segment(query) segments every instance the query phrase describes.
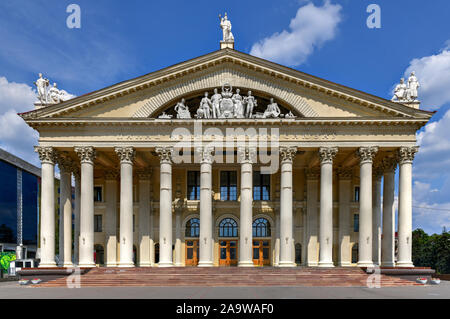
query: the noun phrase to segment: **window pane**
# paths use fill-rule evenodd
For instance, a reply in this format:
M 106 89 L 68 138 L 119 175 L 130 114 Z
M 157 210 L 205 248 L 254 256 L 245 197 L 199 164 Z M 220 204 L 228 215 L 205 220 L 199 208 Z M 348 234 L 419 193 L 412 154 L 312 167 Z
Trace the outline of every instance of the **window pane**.
M 230 259 L 232 260 L 236 259 L 236 248 L 234 248 L 230 247 Z
M 269 249 L 267 248 L 263 248 L 263 259 L 268 259 L 269 257 Z
M 259 248 L 253 248 L 253 259 L 259 259 Z
M 226 248 L 221 248 L 220 251 L 220 259 L 226 259 Z
M 193 257 L 193 248 L 188 248 L 187 251 L 187 259 L 192 259 Z

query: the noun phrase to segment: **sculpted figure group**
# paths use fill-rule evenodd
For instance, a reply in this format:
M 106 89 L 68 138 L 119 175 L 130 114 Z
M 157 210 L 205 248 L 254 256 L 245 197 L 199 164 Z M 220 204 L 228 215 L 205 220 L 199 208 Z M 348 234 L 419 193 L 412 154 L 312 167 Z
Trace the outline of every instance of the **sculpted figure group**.
M 287 114 L 283 115 L 277 103 L 271 98 L 269 103 L 263 113 L 259 112 L 254 112 L 258 104 L 257 99 L 253 96 L 251 91 L 248 91 L 246 96 L 242 96 L 240 93 L 240 89 L 236 89 L 234 94 L 232 86 L 227 83 L 222 86 L 221 94 L 216 87 L 214 90 L 214 94 L 210 97 L 208 92 L 205 92 L 195 115 L 195 118 L 200 119 L 226 119 L 263 118 L 278 118 L 282 117 L 289 118 L 295 118 L 291 111 Z M 184 98 L 175 105 L 174 109 L 176 113 L 176 118 L 181 119 L 191 119 L 192 117 L 189 109 Z M 165 113 L 158 118 L 171 118 L 166 114 Z
M 42 73 L 39 73 L 39 78 L 33 83 L 36 85 L 38 96 L 39 101 L 42 105 L 47 104 L 54 104 L 59 103 L 66 100 L 66 96 L 64 91 L 58 89 L 56 82 L 48 89 L 47 89 L 50 85 L 50 81 L 43 77 Z
M 394 95 L 391 101 L 398 102 L 417 102 L 418 94 L 418 89 L 420 85 L 414 71 L 411 73 L 406 84 L 404 78 L 401 78 L 400 83 L 395 87 L 394 91 Z

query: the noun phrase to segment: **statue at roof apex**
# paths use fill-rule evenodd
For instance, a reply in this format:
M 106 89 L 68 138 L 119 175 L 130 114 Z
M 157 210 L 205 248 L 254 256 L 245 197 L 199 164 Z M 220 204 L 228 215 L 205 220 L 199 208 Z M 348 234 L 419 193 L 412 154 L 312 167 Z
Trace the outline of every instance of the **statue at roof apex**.
M 400 83 L 396 85 L 394 91 L 394 95 L 392 99 L 393 102 L 402 103 L 419 103 L 418 99 L 418 89 L 420 85 L 414 71 L 412 71 L 408 79 L 407 83 L 405 83 L 405 79 L 401 77 Z
M 49 80 L 45 78 L 43 78 L 43 74 L 41 73 L 39 73 L 39 78 L 33 83 L 35 84 L 37 88 L 38 98 L 40 103 L 42 104 L 46 104 L 47 102 L 47 88 L 49 85 Z
M 65 101 L 74 97 L 74 96 L 68 93 L 64 90 L 57 89 L 57 84 L 55 83 L 48 89 L 50 85 L 50 81 L 46 78 L 43 77 L 42 73 L 39 73 L 39 77 L 34 83 L 37 89 L 37 96 L 38 100 L 35 104 L 36 108 L 40 108 L 46 106 L 50 104 L 57 104 Z
M 223 42 L 234 42 L 234 37 L 231 31 L 232 26 L 230 20 L 228 20 L 227 14 L 226 12 L 223 18 L 219 13 L 220 25 L 220 26 L 223 32 Z

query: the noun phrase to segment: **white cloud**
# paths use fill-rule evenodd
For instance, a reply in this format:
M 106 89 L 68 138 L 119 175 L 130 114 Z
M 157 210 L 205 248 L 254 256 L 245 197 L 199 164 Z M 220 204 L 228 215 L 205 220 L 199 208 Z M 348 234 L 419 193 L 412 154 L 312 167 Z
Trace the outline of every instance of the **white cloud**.
M 446 47 L 439 53 L 434 55 L 413 59 L 405 72 L 405 78 L 407 78 L 412 71 L 415 71 L 421 85 L 419 89 L 419 98 L 422 102 L 422 107 L 425 109 L 436 109 L 445 104 L 450 102 L 450 43 L 448 40 Z
M 311 2 L 299 8 L 295 17 L 290 21 L 289 30 L 284 30 L 280 33 L 277 32 L 269 36 L 254 44 L 251 49 L 250 54 L 259 57 L 290 66 L 297 66 L 305 62 L 309 55 L 311 55 L 316 48 L 320 48 L 325 42 L 334 38 L 336 34 L 338 25 L 341 20 L 341 6 L 337 4 L 332 4 L 327 0 L 321 7 L 317 7 Z
M 4 77 L 0 77 L 0 147 L 13 154 L 35 165 L 40 166 L 37 156 L 34 152 L 33 146 L 37 144 L 38 134 L 25 123 L 16 113 L 23 112 L 33 109 L 33 104 L 36 99 L 36 94 L 32 87 L 28 86 L 27 84 L 10 82 Z

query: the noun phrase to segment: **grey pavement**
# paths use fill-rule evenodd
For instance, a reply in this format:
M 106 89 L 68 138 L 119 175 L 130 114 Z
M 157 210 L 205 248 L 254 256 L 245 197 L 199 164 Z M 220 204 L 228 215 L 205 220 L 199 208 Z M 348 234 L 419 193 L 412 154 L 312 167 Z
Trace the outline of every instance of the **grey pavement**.
M 348 299 L 358 298 L 367 299 L 383 299 L 387 298 L 412 299 L 420 298 L 429 299 L 450 299 L 450 281 L 443 281 L 440 285 L 432 286 L 399 287 L 379 288 L 345 287 L 100 287 L 78 288 L 38 288 L 23 286 L 19 286 L 17 282 L 0 282 L 0 299 L 77 299 L 205 299 Z

